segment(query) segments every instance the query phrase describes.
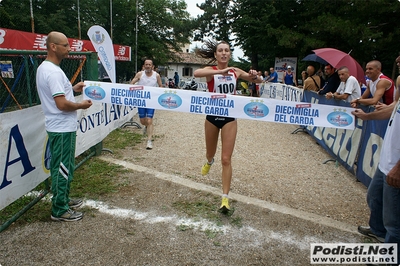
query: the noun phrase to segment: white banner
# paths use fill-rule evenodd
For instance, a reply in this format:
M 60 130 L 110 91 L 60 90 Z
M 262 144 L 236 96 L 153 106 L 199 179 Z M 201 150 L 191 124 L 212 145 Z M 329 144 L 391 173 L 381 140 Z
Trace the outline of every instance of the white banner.
M 0 134 L 1 138 L 0 145 L 0 171 L 4 176 L 0 179 L 0 210 L 7 206 L 20 197 L 33 189 L 50 175 L 49 158 L 49 150 L 46 131 L 44 125 L 44 117 L 41 106 L 35 106 L 23 110 L 5 113 L 0 113 Z M 76 153 L 76 157 L 103 140 L 111 131 L 129 121 L 137 111 L 134 107 L 120 106 L 108 104 L 94 103 L 88 110 L 78 110 L 78 123 Z M 76 101 L 81 101 L 82 96 L 79 96 Z
M 84 98 L 93 100 L 95 102 L 100 102 L 117 104 L 126 106 L 150 108 L 173 111 L 240 118 L 299 125 L 330 127 L 346 129 L 354 129 L 355 118 L 350 114 L 353 108 L 298 102 L 284 101 L 271 99 L 247 97 L 243 96 L 211 93 L 144 86 L 125 84 L 116 84 L 93 81 L 85 81 Z
M 301 101 L 303 97 L 303 89 L 300 89 L 294 86 L 287 85 L 279 83 L 262 83 L 262 84 L 260 88 L 260 97 L 287 101 L 301 102 Z
M 104 67 L 111 81 L 114 83 L 116 82 L 115 63 L 114 50 L 111 38 L 106 30 L 100 26 L 96 25 L 90 27 L 87 34 L 91 41 L 100 59 L 100 60 Z

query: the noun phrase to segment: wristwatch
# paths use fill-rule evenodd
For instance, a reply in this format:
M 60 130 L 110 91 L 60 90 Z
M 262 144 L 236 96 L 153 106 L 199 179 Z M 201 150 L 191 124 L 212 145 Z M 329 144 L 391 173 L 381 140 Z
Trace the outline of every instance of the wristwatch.
M 356 100 L 357 103 L 359 103 L 359 100 L 362 98 L 358 97 Z

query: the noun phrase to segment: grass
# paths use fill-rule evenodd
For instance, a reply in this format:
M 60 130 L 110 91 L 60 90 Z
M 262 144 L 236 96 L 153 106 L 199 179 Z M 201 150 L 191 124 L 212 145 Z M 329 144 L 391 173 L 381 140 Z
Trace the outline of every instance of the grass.
M 209 193 L 205 195 L 201 192 L 197 192 L 198 197 L 194 200 L 182 200 L 174 202 L 172 205 L 173 208 L 185 214 L 189 217 L 195 220 L 198 219 L 205 219 L 211 222 L 216 224 L 218 226 L 222 226 L 226 221 L 230 224 L 235 227 L 242 228 L 242 218 L 238 216 L 233 216 L 234 210 L 233 208 L 227 215 L 218 213 L 218 206 L 220 199 L 220 197 L 213 195 L 209 194 Z M 220 232 L 217 230 L 212 230 L 206 229 L 205 233 L 208 238 L 211 239 L 215 238 Z M 187 231 L 180 228 L 178 228 L 182 231 Z
M 105 197 L 118 192 L 120 187 L 125 186 L 126 182 L 123 179 L 125 174 L 130 172 L 121 166 L 115 165 L 102 161 L 95 157 L 92 157 L 81 165 L 74 173 L 74 178 L 71 184 L 71 192 L 70 197 L 75 198 L 97 199 L 102 196 Z M 103 142 L 103 146 L 107 145 L 107 148 L 116 150 L 134 146 L 142 141 L 143 136 L 124 129 L 116 129 L 107 136 Z M 50 192 L 46 197 L 37 203 L 18 219 L 14 224 L 21 225 L 37 221 L 49 221 L 51 209 Z M 20 198 L 0 211 L 0 226 L 21 210 L 32 201 L 36 198 L 36 195 L 25 195 Z M 45 188 L 44 182 L 31 191 L 43 191 Z M 78 162 L 85 158 L 90 151 L 89 150 L 75 160 Z M 94 211 L 89 208 L 82 208 L 86 215 L 90 215 Z M 119 178 L 116 183 L 116 178 Z
M 129 171 L 121 166 L 105 162 L 95 157 L 91 157 L 78 168 L 74 173 L 74 178 L 71 184 L 71 198 L 80 198 L 97 200 L 101 198 L 107 197 L 119 192 L 124 187 L 129 185 L 128 176 Z M 227 222 L 236 227 L 242 227 L 242 218 L 237 216 L 233 216 L 233 211 L 225 215 L 218 213 L 219 197 L 212 194 L 199 191 L 194 191 L 195 199 L 177 201 L 172 204 L 173 208 L 185 214 L 195 220 L 206 219 L 220 226 Z M 133 148 L 144 140 L 144 136 L 125 129 L 116 129 L 107 136 L 103 141 L 103 147 L 114 150 L 117 154 L 119 150 L 127 148 Z M 38 221 L 49 221 L 51 209 L 50 192 L 45 198 L 36 204 L 18 219 L 14 224 L 21 225 Z M 0 210 L 0 225 L 7 221 L 33 200 L 37 196 L 33 195 L 31 196 L 24 196 L 14 202 L 2 210 Z M 212 230 L 206 230 L 205 233 L 209 239 L 213 239 L 221 232 Z M 96 215 L 95 210 L 85 207 L 81 210 L 87 215 Z M 193 229 L 190 225 L 178 225 L 178 230 L 183 231 L 187 231 Z M 78 162 L 84 159 L 90 152 L 89 150 L 75 160 Z M 32 191 L 43 191 L 45 188 L 44 182 Z M 157 136 L 154 138 L 159 138 L 163 136 Z M 218 241 L 214 243 L 218 246 Z
M 103 141 L 103 147 L 104 147 L 111 150 L 116 150 L 123 149 L 129 147 L 133 147 L 137 144 L 141 143 L 143 139 L 143 135 L 141 134 L 135 133 L 124 129 L 118 128 L 111 132 Z

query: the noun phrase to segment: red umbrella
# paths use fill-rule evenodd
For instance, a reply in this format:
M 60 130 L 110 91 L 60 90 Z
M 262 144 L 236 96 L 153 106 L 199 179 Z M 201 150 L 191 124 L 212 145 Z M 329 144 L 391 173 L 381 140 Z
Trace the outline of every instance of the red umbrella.
M 320 48 L 322 49 L 317 49 L 312 51 L 318 56 L 326 61 L 335 68 L 341 68 L 339 67 L 345 66 L 349 69 L 350 75 L 356 77 L 359 82 L 365 83 L 365 73 L 363 69 L 357 61 L 348 54 L 336 49 L 332 48 Z

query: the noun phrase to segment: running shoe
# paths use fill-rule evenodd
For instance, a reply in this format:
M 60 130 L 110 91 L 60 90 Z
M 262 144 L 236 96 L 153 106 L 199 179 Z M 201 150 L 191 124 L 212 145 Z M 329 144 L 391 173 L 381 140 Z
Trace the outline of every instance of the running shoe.
M 213 158 L 211 164 L 207 162 L 203 165 L 201 169 L 201 173 L 203 176 L 208 174 L 212 164 L 213 164 L 214 160 Z
M 219 211 L 224 214 L 226 214 L 230 211 L 229 200 L 227 197 L 222 197 L 222 201 Z
M 69 210 L 59 217 L 58 217 L 51 215 L 51 220 L 58 221 L 62 221 L 71 222 L 81 220 L 83 217 L 83 213 L 74 211 L 70 209 Z
M 147 147 L 146 148 L 147 150 L 151 150 L 153 147 L 152 142 L 153 141 L 149 140 L 147 142 Z
M 374 238 L 378 241 L 382 243 L 386 242 L 385 241 L 385 239 L 386 238 L 380 237 L 376 235 L 371 231 L 370 227 L 366 226 L 358 226 L 358 232 L 364 235 L 369 237 Z
M 69 203 L 68 204 L 69 208 L 74 209 L 76 209 L 82 206 L 83 202 L 81 199 L 70 199 Z

